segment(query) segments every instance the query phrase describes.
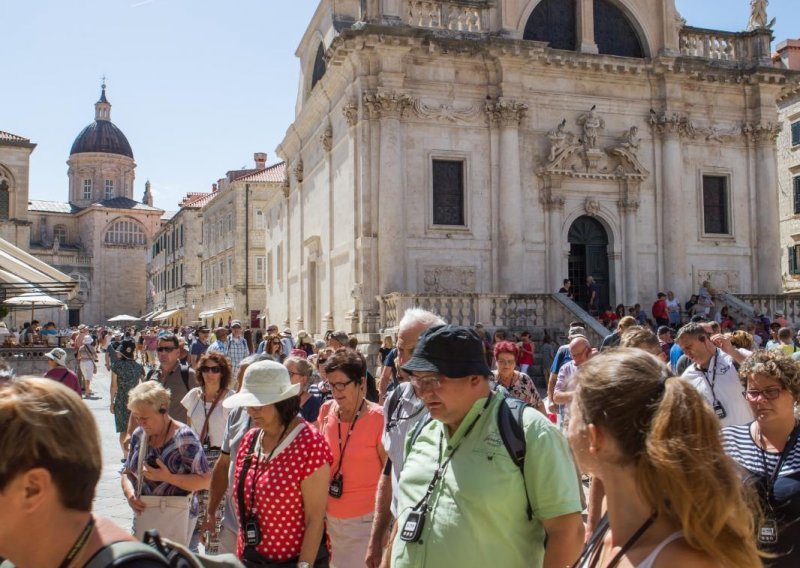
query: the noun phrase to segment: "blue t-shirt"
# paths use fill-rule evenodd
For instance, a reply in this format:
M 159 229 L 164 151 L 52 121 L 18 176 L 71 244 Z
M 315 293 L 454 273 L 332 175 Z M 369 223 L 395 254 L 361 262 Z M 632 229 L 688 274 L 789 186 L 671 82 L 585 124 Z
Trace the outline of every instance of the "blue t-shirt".
M 676 370 L 678 361 L 684 353 L 683 352 L 679 344 L 676 341 L 672 346 L 669 353 L 670 365 L 674 373 Z
M 190 354 L 193 355 L 199 356 L 203 355 L 208 350 L 209 344 L 201 342 L 198 338 L 192 342 L 190 349 Z
M 568 345 L 563 345 L 559 347 L 559 348 L 553 360 L 550 371 L 553 373 L 557 374 L 563 365 L 572 360 Z

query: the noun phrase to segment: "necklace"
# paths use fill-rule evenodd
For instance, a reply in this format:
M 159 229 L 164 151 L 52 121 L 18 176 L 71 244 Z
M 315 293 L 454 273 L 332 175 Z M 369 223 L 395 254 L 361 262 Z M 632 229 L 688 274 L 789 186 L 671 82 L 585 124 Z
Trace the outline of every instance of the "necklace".
M 59 568 L 67 568 L 83 548 L 88 540 L 93 530 L 95 523 L 94 517 L 90 515 L 89 520 L 73 545 L 59 566 Z

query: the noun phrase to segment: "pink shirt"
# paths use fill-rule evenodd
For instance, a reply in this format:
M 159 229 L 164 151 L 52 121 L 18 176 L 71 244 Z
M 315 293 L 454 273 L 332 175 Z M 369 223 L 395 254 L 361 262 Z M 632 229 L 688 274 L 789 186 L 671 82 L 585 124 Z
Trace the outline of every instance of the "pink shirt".
M 378 451 L 383 431 L 383 409 L 376 405 L 368 409 L 365 401 L 364 409 L 355 424 L 346 447 L 345 454 L 340 473 L 343 479 L 343 493 L 341 498 L 328 497 L 327 514 L 337 518 L 352 518 L 362 516 L 374 511 L 377 487 L 383 467 Z M 341 443 L 343 447 L 350 427 L 350 422 L 339 422 L 337 415 L 338 404 L 334 401 L 328 401 L 321 406 L 318 420 L 321 427 L 320 431 L 327 442 L 333 455 L 333 462 L 331 466 L 331 477 L 339 468 L 341 457 L 339 438 L 341 432 Z

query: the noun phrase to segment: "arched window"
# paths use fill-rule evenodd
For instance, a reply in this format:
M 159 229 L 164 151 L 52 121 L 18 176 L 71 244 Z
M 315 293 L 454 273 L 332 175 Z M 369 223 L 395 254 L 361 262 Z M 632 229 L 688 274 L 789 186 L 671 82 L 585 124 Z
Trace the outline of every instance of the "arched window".
M 146 244 L 146 239 L 145 234 L 139 223 L 131 219 L 121 219 L 114 222 L 105 234 L 104 244 L 109 245 L 124 245 L 133 246 Z
M 8 181 L 0 173 L 0 219 L 10 219 L 10 187 Z
M 312 91 L 318 81 L 322 79 L 326 71 L 326 64 L 324 58 L 324 51 L 322 45 L 320 45 L 317 52 L 314 63 L 312 75 L 311 86 Z
M 594 0 L 594 27 L 595 41 L 601 54 L 640 58 L 645 56 L 641 41 L 633 26 L 622 10 L 609 0 Z
M 528 40 L 548 42 L 550 48 L 573 51 L 577 49 L 577 35 L 576 0 L 543 0 L 536 7 L 530 17 L 524 30 L 523 39 Z
M 54 225 L 53 232 L 53 242 L 58 241 L 61 246 L 67 243 L 67 230 L 66 226 L 62 224 Z

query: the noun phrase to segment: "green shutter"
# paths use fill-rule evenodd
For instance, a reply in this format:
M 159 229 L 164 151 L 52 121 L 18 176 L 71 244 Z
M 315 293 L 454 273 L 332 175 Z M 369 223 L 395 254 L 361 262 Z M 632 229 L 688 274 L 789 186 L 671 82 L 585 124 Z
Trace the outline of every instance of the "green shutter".
M 793 275 L 798 274 L 796 257 L 795 246 L 790 246 L 787 250 L 788 257 L 789 271 L 789 275 Z

